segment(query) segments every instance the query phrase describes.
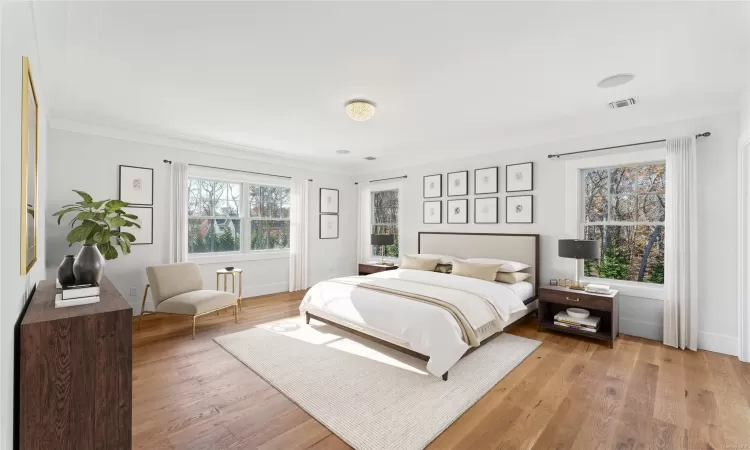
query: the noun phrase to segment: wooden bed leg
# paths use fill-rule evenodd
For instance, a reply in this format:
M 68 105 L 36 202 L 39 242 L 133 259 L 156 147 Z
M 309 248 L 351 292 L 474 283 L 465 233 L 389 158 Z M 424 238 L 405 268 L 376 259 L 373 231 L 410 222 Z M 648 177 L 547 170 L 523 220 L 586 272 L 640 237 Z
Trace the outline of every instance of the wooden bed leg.
M 445 372 L 442 376 L 443 381 L 447 381 L 448 379 L 448 372 Z
M 309 324 L 310 322 L 310 316 L 308 312 L 305 313 L 306 320 L 306 324 Z

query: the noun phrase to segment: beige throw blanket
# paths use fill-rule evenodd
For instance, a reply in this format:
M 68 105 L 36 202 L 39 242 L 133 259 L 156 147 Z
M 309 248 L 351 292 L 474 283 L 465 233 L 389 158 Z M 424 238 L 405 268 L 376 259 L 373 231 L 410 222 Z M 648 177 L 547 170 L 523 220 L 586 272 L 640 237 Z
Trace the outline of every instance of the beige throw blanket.
M 329 280 L 328 282 L 351 285 L 360 288 L 381 292 L 411 300 L 430 304 L 441 308 L 447 311 L 454 317 L 461 328 L 464 342 L 474 347 L 479 346 L 482 340 L 502 330 L 501 319 L 493 305 L 483 296 L 467 291 L 400 279 L 379 279 L 368 277 L 346 277 Z

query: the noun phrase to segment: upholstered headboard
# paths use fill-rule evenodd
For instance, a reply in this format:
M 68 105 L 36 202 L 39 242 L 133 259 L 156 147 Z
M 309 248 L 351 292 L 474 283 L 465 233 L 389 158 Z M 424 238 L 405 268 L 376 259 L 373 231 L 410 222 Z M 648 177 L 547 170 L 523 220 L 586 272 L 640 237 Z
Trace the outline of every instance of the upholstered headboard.
M 538 290 L 539 282 L 539 234 L 502 234 L 478 233 L 427 232 L 418 232 L 418 247 L 419 253 L 448 255 L 463 258 L 494 258 L 521 262 L 531 266 L 524 271 L 533 275 L 528 279 Z

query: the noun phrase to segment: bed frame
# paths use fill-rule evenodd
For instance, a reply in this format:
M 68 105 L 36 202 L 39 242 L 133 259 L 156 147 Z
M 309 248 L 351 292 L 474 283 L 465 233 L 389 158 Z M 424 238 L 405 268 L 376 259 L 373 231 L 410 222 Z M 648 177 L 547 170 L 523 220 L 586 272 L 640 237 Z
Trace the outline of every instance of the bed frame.
M 535 289 L 534 296 L 525 303 L 530 303 L 538 299 L 539 279 L 539 234 L 465 233 L 438 232 L 418 232 L 418 247 L 419 253 L 443 254 L 455 256 L 496 258 L 512 260 L 526 263 L 530 265 L 531 281 Z M 313 319 L 327 324 L 425 361 L 430 360 L 428 356 L 322 317 L 306 312 L 305 316 L 307 325 Z M 494 339 L 505 331 L 514 327 L 530 316 L 530 312 L 524 316 L 511 323 L 502 330 L 490 336 L 481 342 L 479 346 L 470 348 L 463 354 L 462 358 Z M 513 238 L 523 237 L 528 242 L 518 248 L 512 244 Z M 445 382 L 448 378 L 448 371 L 441 376 Z M 455 236 L 452 241 L 449 236 Z

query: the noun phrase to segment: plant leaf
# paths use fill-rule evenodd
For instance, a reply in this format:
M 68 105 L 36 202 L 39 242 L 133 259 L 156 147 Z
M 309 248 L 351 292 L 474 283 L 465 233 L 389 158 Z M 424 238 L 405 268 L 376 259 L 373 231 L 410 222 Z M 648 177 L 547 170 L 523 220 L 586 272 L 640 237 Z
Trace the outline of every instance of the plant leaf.
M 88 220 L 93 219 L 95 214 L 91 212 L 86 211 L 78 213 L 75 219 L 78 220 Z
M 110 241 L 110 231 L 101 227 L 97 227 L 99 228 L 94 232 L 92 239 L 98 244 L 103 244 Z
M 106 260 L 110 260 L 118 258 L 118 253 L 115 247 L 110 243 L 108 242 L 103 244 L 97 244 L 97 247 L 100 251 Z
M 105 207 L 105 210 L 110 213 L 115 212 L 121 211 L 121 207 L 126 207 L 130 204 L 129 203 L 119 200 L 109 200 Z M 119 213 L 122 214 L 122 212 Z
M 130 243 L 127 239 L 122 236 L 118 236 L 117 240 L 123 252 L 123 254 L 129 254 L 130 252 Z
M 70 243 L 85 242 L 88 236 L 93 229 L 85 223 L 84 223 L 70 231 L 66 237 L 66 240 Z
M 94 209 L 98 209 L 104 204 L 108 202 L 110 200 L 101 200 L 103 201 L 90 202 L 90 207 Z
M 140 224 L 136 222 L 128 220 L 126 220 L 126 224 L 122 226 L 128 227 L 132 227 L 141 228 Z M 124 218 L 123 220 L 125 220 Z
M 116 228 L 124 226 L 129 226 L 127 221 L 123 218 L 119 217 L 112 217 L 114 218 L 109 218 L 105 219 L 108 224 L 109 224 L 110 228 Z
M 80 196 L 82 197 L 84 202 L 92 202 L 93 200 L 93 198 L 87 193 L 83 191 L 77 190 L 72 190 Z
M 71 208 L 64 209 L 53 214 L 53 217 L 58 216 L 57 222 L 59 226 L 60 224 L 63 216 L 68 213 L 70 212 L 79 210 L 79 208 L 75 207 Z
M 119 235 L 129 240 L 129 242 L 133 242 L 137 240 L 136 239 L 134 235 L 130 233 L 121 231 L 120 230 Z

